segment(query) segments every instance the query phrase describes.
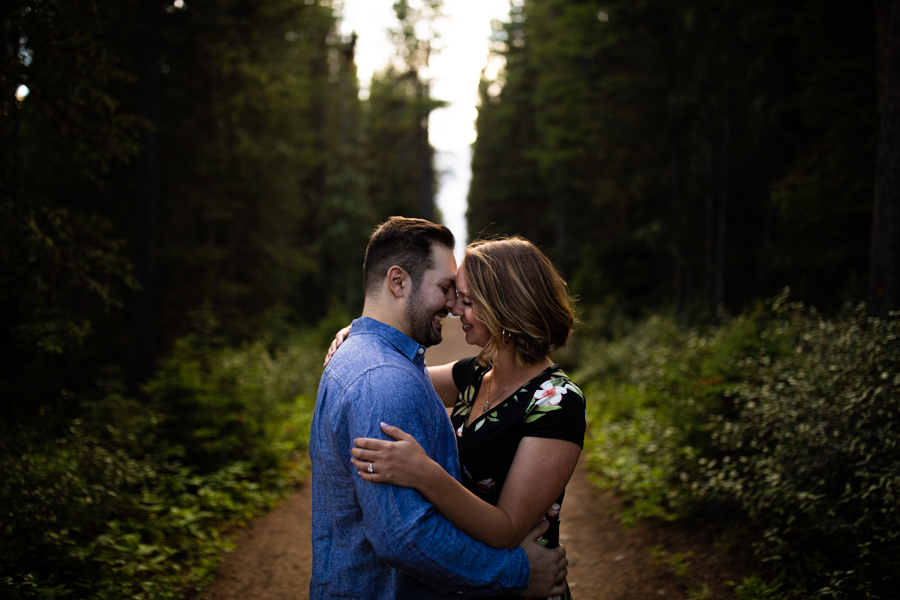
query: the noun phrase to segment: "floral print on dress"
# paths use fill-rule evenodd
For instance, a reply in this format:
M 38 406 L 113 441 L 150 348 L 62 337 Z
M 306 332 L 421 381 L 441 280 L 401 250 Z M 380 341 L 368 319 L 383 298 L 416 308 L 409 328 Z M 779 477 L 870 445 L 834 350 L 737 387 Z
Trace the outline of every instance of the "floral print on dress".
M 558 405 L 561 400 L 563 395 L 567 393 L 567 389 L 554 384 L 552 380 L 543 383 L 533 396 L 534 397 L 536 406 L 541 407 L 549 404 L 554 406 Z
M 561 409 L 560 403 L 564 395 L 573 390 L 584 402 L 584 396 L 580 389 L 576 386 L 561 372 L 552 373 L 551 379 L 543 382 L 535 392 L 526 411 L 527 416 L 524 422 L 529 423 L 539 419 L 549 412 Z
M 509 396 L 495 400 L 491 408 L 473 417 L 474 401 L 482 389 L 484 377 L 491 369 L 480 365 L 473 356 L 458 362 L 453 368 L 454 383 L 460 392 L 450 418 L 456 431 L 460 461 L 461 480 L 467 489 L 483 500 L 495 505 L 500 497 L 520 440 L 530 434 L 542 437 L 565 440 L 582 445 L 585 428 L 585 405 L 583 393 L 556 364 L 538 374 Z M 562 494 L 546 512 L 550 527 L 538 542 L 543 546 L 554 547 L 558 544 Z M 547 600 L 572 600 L 568 587 L 564 594 Z
M 490 411 L 484 418 L 479 420 L 475 425 L 474 430 L 477 431 L 487 422 L 498 422 L 498 417 Z M 491 410 L 496 410 L 496 406 L 495 408 Z
M 460 394 L 459 399 L 463 402 L 467 404 L 471 405 L 474 399 L 475 392 L 475 388 L 474 384 L 469 386 Z

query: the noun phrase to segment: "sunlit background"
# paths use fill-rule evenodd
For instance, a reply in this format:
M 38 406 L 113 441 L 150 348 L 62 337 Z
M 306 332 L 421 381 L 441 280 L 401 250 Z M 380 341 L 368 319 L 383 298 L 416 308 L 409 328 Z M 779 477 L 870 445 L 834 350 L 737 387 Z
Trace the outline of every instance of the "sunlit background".
M 475 123 L 478 98 L 477 86 L 483 70 L 489 79 L 494 79 L 504 63 L 501 57 L 490 54 L 488 40 L 491 34 L 491 22 L 508 18 L 509 0 L 445 0 L 441 11 L 443 15 L 432 23 L 437 36 L 428 69 L 420 74 L 431 82 L 432 96 L 450 104 L 431 113 L 428 138 L 436 150 L 436 165 L 439 172 L 439 188 L 436 201 L 443 215 L 445 224 L 453 231 L 457 241 L 456 253 L 458 261 L 467 240 L 465 216 L 466 201 L 471 175 L 471 145 L 476 139 Z M 383 69 L 395 59 L 398 47 L 389 39 L 388 30 L 398 28 L 392 0 L 344 0 L 335 6 L 341 16 L 340 31 L 344 36 L 357 33 L 356 60 L 361 99 L 368 99 L 368 88 L 373 73 Z
M 900 135 L 900 3 L 893 0 L 280 0 L 11 0 L 0 7 L 4 51 L 0 55 L 0 598 L 193 598 L 215 575 L 229 527 L 252 520 L 304 484 L 309 425 L 326 346 L 363 308 L 361 264 L 372 229 L 390 215 L 444 219 L 462 246 L 475 236 L 521 234 L 546 252 L 577 298 L 579 328 L 555 359 L 586 392 L 588 429 L 584 451 L 593 481 L 617 496 L 617 519 L 665 529 L 695 546 L 645 548 L 658 573 L 640 570 L 617 598 L 740 598 L 747 600 L 894 598 L 900 585 L 900 312 Z M 729 534 L 718 538 L 697 523 L 722 524 Z M 265 569 L 297 578 L 300 571 L 271 564 Z M 579 586 L 574 597 L 600 597 Z

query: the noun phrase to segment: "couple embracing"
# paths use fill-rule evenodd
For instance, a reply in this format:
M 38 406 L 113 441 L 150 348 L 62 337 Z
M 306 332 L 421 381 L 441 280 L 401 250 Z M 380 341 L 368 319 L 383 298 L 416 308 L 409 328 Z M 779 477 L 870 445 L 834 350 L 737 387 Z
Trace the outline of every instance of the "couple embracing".
M 467 596 L 568 598 L 565 550 L 559 543 L 559 513 L 567 483 L 577 463 L 585 432 L 585 402 L 581 391 L 548 356 L 565 344 L 574 322 L 573 304 L 562 278 L 541 251 L 525 239 L 512 238 L 470 243 L 458 271 L 453 255 L 454 237 L 446 227 L 418 219 L 392 217 L 372 233 L 364 261 L 365 302 L 362 316 L 337 335 L 320 382 L 310 436 L 310 454 L 313 470 L 313 570 L 309 598 L 434 599 Z M 442 319 L 451 313 L 460 317 L 467 343 L 483 348 L 477 356 L 441 366 L 425 366 L 425 348 L 441 342 Z

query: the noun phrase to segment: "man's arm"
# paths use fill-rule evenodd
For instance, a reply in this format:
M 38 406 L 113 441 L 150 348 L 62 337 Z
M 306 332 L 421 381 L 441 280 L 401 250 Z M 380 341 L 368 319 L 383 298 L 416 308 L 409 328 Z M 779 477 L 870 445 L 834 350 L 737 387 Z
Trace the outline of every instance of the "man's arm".
M 556 569 L 564 553 L 538 548 L 541 552 L 518 549 L 511 551 L 495 550 L 471 539 L 441 516 L 417 491 L 386 484 L 374 484 L 354 475 L 356 491 L 364 516 L 366 535 L 379 557 L 387 563 L 442 590 L 477 595 L 521 594 L 529 584 L 530 560 L 542 580 L 552 578 L 546 574 Z M 355 437 L 384 437 L 379 425 L 382 421 L 396 424 L 423 442 L 423 447 L 434 460 L 446 463 L 450 457 L 434 455 L 442 450 L 436 447 L 440 437 L 446 444 L 446 433 L 437 428 L 450 426 L 435 416 L 446 419 L 446 415 L 435 414 L 435 400 L 423 386 L 424 381 L 401 367 L 390 367 L 355 384 L 353 410 L 348 416 L 347 464 L 350 468 L 350 448 Z

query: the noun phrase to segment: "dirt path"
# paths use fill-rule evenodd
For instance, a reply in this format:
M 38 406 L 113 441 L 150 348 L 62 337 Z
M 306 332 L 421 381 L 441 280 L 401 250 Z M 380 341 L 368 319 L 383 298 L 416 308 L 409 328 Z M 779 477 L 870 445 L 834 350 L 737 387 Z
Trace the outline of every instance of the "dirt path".
M 738 549 L 729 549 L 715 531 L 707 527 L 692 528 L 652 521 L 626 531 L 615 517 L 622 510 L 622 502 L 610 494 L 597 491 L 590 482 L 582 460 L 568 485 L 562 512 L 561 542 L 566 546 L 569 559 L 569 582 L 574 597 L 580 600 L 641 600 L 679 598 L 698 600 L 732 599 L 727 581 L 736 581 L 752 572 L 752 562 Z M 200 596 L 206 600 L 254 600 L 307 599 L 311 570 L 311 491 L 306 485 L 276 508 L 237 532 L 236 550 L 224 556 L 215 582 Z M 471 354 L 457 333 L 458 322 L 445 323 L 445 342 L 429 351 L 426 357 L 430 364 L 439 364 Z

